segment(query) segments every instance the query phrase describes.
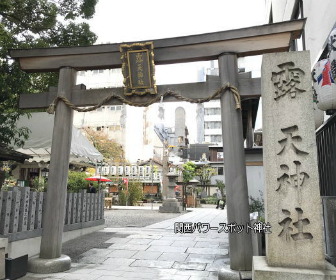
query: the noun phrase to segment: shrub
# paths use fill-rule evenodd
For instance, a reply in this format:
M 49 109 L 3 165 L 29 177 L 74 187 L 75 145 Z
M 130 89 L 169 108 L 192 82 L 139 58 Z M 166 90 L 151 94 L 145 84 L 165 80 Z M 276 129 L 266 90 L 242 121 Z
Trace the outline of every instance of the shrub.
M 124 190 L 119 190 L 118 197 L 119 205 L 124 206 L 126 205 L 126 194 Z
M 43 178 L 41 178 L 35 177 L 32 182 L 32 189 L 33 189 L 38 192 L 46 192 L 47 190 L 47 179 Z
M 128 202 L 130 206 L 131 206 L 135 205 L 137 201 L 142 200 L 143 196 L 143 189 L 142 182 L 138 181 L 130 181 L 128 184 Z
M 253 196 L 249 196 L 250 200 L 250 213 L 257 212 L 259 212 L 259 216 L 264 216 L 264 203 L 263 192 L 259 190 L 260 195 L 257 199 L 252 197 Z
M 88 186 L 89 181 L 85 180 L 88 176 L 87 174 L 83 172 L 69 171 L 67 189 L 71 192 L 77 192 L 82 189 L 86 189 Z M 94 184 L 95 182 L 94 186 L 97 187 L 97 183 L 95 181 Z

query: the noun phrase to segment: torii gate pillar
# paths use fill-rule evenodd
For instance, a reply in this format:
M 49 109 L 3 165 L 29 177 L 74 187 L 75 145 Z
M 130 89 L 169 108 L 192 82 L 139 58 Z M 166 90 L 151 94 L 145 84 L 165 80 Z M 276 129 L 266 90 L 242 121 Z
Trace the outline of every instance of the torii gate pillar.
M 62 242 L 65 214 L 68 173 L 73 121 L 73 110 L 62 102 L 59 102 L 56 108 L 53 133 L 50 162 L 50 167 L 45 211 L 43 214 L 43 227 L 40 253 L 39 258 L 30 259 L 28 268 L 30 272 L 41 273 L 52 273 L 65 271 L 70 269 L 71 263 L 70 257 L 61 254 L 62 250 Z M 76 79 L 76 72 L 73 68 L 67 67 L 62 67 L 59 72 L 58 95 L 70 99 Z
M 241 110 L 236 110 L 236 103 L 232 92 L 225 92 L 220 98 L 221 106 L 222 135 L 224 158 L 225 181 L 227 198 L 227 222 L 245 226 L 249 221 L 249 207 L 248 194 L 243 137 L 242 117 Z M 235 233 L 229 234 L 230 262 L 230 269 L 238 271 L 251 271 L 252 267 L 252 241 L 250 235 L 244 231 L 239 234 Z M 222 86 L 226 85 L 228 82 L 233 86 L 238 87 L 238 73 L 237 58 L 236 54 L 230 53 L 220 54 L 218 60 L 220 81 Z

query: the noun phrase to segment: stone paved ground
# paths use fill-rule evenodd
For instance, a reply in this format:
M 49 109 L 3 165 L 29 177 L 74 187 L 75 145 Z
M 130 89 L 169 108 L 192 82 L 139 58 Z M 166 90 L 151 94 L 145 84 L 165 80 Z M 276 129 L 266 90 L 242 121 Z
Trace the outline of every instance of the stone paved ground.
M 180 216 L 144 227 L 132 227 L 114 228 L 110 227 L 93 234 L 89 240 L 93 239 L 96 233 L 96 242 L 86 242 L 84 249 L 80 249 L 84 240 L 77 239 L 69 242 L 74 242 L 72 248 L 78 247 L 78 250 L 67 251 L 68 244 L 64 244 L 64 252 L 69 254 L 73 258 L 72 269 L 66 272 L 46 275 L 28 274 L 20 280 L 53 279 L 109 280 L 118 279 L 124 280 L 131 279 L 185 279 L 191 280 L 202 279 L 217 279 L 218 270 L 229 266 L 228 247 L 228 236 L 224 233 L 220 233 L 216 230 L 211 230 L 207 233 L 201 233 L 197 231 L 191 234 L 174 234 L 174 222 L 209 223 L 211 227 L 219 227 L 219 222 L 226 222 L 226 211 L 210 208 L 198 209 Z M 75 242 L 79 242 L 77 247 Z

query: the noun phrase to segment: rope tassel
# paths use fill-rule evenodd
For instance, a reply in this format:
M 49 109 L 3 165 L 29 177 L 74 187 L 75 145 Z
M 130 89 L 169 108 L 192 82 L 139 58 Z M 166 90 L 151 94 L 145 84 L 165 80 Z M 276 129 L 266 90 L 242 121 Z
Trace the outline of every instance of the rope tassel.
M 157 96 L 150 101 L 142 103 L 134 103 L 114 93 L 104 99 L 98 104 L 94 106 L 87 108 L 81 108 L 77 107 L 73 104 L 66 98 L 62 96 L 57 96 L 49 106 L 47 110 L 48 114 L 54 114 L 58 101 L 61 100 L 70 108 L 79 112 L 86 112 L 93 111 L 99 108 L 105 104 L 113 98 L 117 99 L 123 103 L 131 106 L 140 107 L 146 107 L 160 101 L 165 97 L 170 95 L 174 97 L 179 100 L 184 101 L 191 103 L 201 103 L 208 102 L 214 99 L 219 95 L 225 94 L 225 91 L 230 91 L 234 96 L 236 104 L 236 109 L 239 110 L 241 109 L 241 99 L 237 88 L 227 83 L 227 85 L 222 87 L 216 91 L 213 95 L 207 98 L 201 99 L 192 99 L 184 97 L 178 93 L 170 91 L 168 91 L 161 95 Z

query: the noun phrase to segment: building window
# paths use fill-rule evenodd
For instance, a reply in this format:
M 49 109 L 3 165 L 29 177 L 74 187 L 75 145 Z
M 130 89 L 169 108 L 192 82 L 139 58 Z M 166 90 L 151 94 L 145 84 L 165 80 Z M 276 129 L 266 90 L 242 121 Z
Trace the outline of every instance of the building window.
M 205 115 L 220 115 L 221 113 L 220 108 L 205 108 Z
M 96 111 L 100 112 L 104 109 L 101 107 L 99 108 L 97 108 Z
M 222 136 L 220 135 L 205 135 L 205 141 L 207 142 L 211 142 L 220 143 L 222 140 Z
M 104 69 L 100 69 L 102 70 L 98 70 L 99 73 L 104 73 Z
M 223 169 L 223 167 L 218 167 L 218 175 L 223 175 L 224 174 Z
M 220 129 L 221 127 L 221 122 L 219 121 L 208 121 L 204 122 L 204 128 L 207 129 Z
M 116 106 L 116 110 L 121 110 L 121 106 Z
M 96 127 L 97 132 L 98 131 L 101 131 L 102 129 L 102 127 Z
M 98 74 L 98 70 L 93 70 L 92 73 L 94 74 Z
M 116 106 L 112 106 L 111 105 L 110 110 L 115 111 L 116 110 Z

